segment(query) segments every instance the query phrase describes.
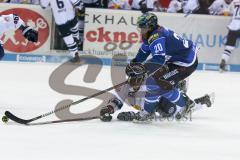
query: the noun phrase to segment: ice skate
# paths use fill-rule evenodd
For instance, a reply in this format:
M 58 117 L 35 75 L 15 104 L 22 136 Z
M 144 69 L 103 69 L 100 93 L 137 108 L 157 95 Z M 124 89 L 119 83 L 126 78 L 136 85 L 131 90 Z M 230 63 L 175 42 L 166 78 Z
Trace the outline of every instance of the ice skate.
M 215 93 L 213 92 L 214 93 L 204 95 L 204 96 L 194 99 L 194 102 L 198 104 L 204 105 L 204 103 L 207 107 L 211 107 L 214 102 L 215 98 Z
M 69 60 L 73 63 L 79 63 L 80 62 L 80 58 L 78 52 L 76 52 L 74 57 L 71 59 Z
M 222 74 L 222 72 L 226 72 L 227 71 L 226 62 L 225 60 L 221 60 L 221 62 L 219 66 L 219 70 Z

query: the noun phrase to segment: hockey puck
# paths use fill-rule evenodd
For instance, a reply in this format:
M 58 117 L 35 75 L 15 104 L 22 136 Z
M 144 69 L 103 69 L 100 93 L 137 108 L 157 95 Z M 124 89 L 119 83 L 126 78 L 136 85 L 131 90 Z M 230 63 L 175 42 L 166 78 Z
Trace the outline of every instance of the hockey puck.
M 7 123 L 9 119 L 7 118 L 9 117 L 3 116 L 2 119 L 3 122 L 6 123 Z

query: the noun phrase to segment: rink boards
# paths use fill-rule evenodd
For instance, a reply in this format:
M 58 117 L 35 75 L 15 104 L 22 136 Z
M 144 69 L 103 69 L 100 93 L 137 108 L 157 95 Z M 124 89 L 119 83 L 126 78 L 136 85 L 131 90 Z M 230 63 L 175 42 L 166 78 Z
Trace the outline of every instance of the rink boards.
M 113 56 L 120 53 L 126 55 L 128 60 L 133 59 L 141 44 L 141 36 L 137 30 L 136 25 L 137 18 L 141 13 L 137 11 L 96 9 L 87 8 L 86 11 L 84 37 L 84 52 L 80 53 L 85 56 L 89 55 L 97 57 L 101 60 L 104 65 L 111 65 Z M 69 59 L 66 51 L 60 53 L 51 49 L 51 43 L 53 43 L 54 39 L 51 28 L 53 27 L 51 10 L 42 10 L 40 6 L 18 5 L 0 4 L 0 11 L 5 14 L 13 12 L 19 13 L 23 19 L 33 27 L 39 31 L 40 39 L 38 43 L 29 43 L 24 40 L 20 32 L 7 32 L 0 38 L 3 42 L 6 55 L 3 60 L 5 61 L 28 62 L 59 63 L 64 62 Z M 226 27 L 232 17 L 203 15 L 195 15 L 191 14 L 187 16 L 180 14 L 155 12 L 159 19 L 159 24 L 171 29 L 183 37 L 191 40 L 200 47 L 198 54 L 199 65 L 198 70 L 218 70 L 218 63 L 220 62 L 222 53 L 224 49 L 224 44 L 226 40 L 226 36 L 228 31 Z M 240 51 L 240 41 L 237 41 L 236 47 L 230 59 L 228 68 L 229 71 L 240 71 L 240 55 L 238 54 Z M 94 63 L 94 59 L 89 59 L 89 63 Z
M 65 62 L 70 59 L 70 58 L 71 57 L 62 55 L 63 56 L 55 55 L 39 55 L 21 54 L 6 54 L 4 58 L 2 59 L 5 61 L 25 62 L 42 63 L 61 63 Z M 215 63 L 202 63 L 200 62 L 197 69 L 200 70 L 215 70 L 215 71 L 219 70 L 219 64 Z M 227 66 L 227 69 L 232 72 L 240 72 L 240 65 L 232 64 L 231 64 Z M 112 58 L 97 58 L 101 60 L 103 65 L 108 65 L 108 66 L 112 65 Z M 87 59 L 87 63 L 93 64 L 97 62 L 96 61 L 93 57 L 89 58 L 85 57 L 84 59 Z M 121 59 L 120 60 L 121 62 Z

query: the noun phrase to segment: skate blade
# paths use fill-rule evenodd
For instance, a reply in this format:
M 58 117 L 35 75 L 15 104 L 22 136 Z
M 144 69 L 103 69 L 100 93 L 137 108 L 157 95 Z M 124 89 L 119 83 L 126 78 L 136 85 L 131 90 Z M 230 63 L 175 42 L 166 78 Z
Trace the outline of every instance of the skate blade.
M 131 122 L 138 124 L 148 124 L 152 123 L 152 120 L 148 119 L 148 120 L 141 121 L 139 120 L 135 120 L 135 119 Z

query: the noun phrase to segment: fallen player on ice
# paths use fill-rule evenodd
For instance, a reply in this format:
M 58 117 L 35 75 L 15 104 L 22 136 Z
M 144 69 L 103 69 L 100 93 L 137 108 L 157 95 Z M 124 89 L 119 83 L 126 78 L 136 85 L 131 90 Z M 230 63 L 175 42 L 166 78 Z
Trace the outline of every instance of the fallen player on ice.
M 121 87 L 122 92 L 117 94 L 121 96 L 112 98 L 106 106 L 101 109 L 100 114 L 100 119 L 103 121 L 110 121 L 112 118 L 111 114 L 122 108 L 123 102 L 127 102 L 126 99 L 134 99 L 129 103 L 133 106 L 138 106 L 140 111 L 136 113 L 134 112 L 122 112 L 118 114 L 117 119 L 125 121 L 146 121 L 153 118 L 156 112 L 157 112 L 160 117 L 173 117 L 177 119 L 180 119 L 193 111 L 200 109 L 205 105 L 210 108 L 214 99 L 214 94 L 207 94 L 193 100 L 188 97 L 186 93 L 179 90 L 178 84 L 185 80 L 197 69 L 198 61 L 197 53 L 199 49 L 193 41 L 180 37 L 177 33 L 158 24 L 158 19 L 156 15 L 152 13 L 144 13 L 137 19 L 137 26 L 142 36 L 143 42 L 137 54 L 126 67 L 125 71 L 128 78 L 128 84 Z M 148 59 L 147 59 L 150 55 L 152 56 Z

